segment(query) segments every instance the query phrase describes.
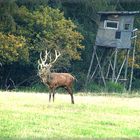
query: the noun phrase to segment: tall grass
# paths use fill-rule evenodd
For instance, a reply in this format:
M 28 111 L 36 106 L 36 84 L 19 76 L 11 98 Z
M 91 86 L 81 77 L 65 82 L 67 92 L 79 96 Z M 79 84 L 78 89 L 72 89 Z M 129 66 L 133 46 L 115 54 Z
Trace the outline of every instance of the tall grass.
M 48 103 L 48 94 L 18 93 L 12 92 L 10 93 L 0 92 L 0 140 L 4 140 L 11 139 L 9 140 L 21 139 L 25 139 L 29 140 L 34 139 L 70 139 L 75 139 L 110 138 L 140 138 L 140 98 L 125 98 L 105 96 L 75 96 L 75 100 L 76 104 L 72 105 L 70 102 L 70 95 L 56 95 L 56 101 L 53 103 Z

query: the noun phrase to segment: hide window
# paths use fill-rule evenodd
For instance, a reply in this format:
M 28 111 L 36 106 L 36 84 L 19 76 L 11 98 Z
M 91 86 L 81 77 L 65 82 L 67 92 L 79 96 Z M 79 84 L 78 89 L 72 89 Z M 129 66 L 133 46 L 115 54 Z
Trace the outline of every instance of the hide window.
M 130 26 L 130 24 L 125 24 L 124 27 L 125 30 L 129 30 Z
M 104 23 L 104 28 L 107 29 L 113 29 L 117 30 L 118 28 L 119 22 L 117 21 L 105 20 Z
M 116 31 L 115 37 L 116 39 L 120 39 L 121 37 L 121 32 L 120 31 Z

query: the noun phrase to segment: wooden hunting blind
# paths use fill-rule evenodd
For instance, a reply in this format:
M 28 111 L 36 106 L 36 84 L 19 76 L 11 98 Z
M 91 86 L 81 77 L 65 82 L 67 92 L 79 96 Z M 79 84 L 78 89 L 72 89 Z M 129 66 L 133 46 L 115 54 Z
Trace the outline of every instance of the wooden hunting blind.
M 101 12 L 97 13 L 100 15 L 100 21 L 98 30 L 95 45 L 98 46 L 112 47 L 123 48 L 131 48 L 131 39 L 133 30 L 134 16 L 134 15 L 138 13 L 137 11 L 133 12 L 130 12 L 124 11 L 122 12 Z
M 133 56 L 135 52 L 135 45 L 137 35 L 136 34 L 137 29 L 134 29 L 133 24 L 134 26 L 134 16 L 140 12 L 138 11 L 110 11 L 106 12 L 100 11 L 98 13 L 100 17 L 97 33 L 96 38 L 95 44 L 93 48 L 93 52 L 87 76 L 87 79 L 86 84 L 94 79 L 102 79 L 102 80 L 105 86 L 106 84 L 106 80 L 110 79 L 114 82 L 123 81 L 126 83 L 127 79 L 127 73 L 129 54 L 130 50 L 133 50 Z M 117 60 L 119 55 L 119 63 Z M 133 75 L 133 72 L 131 72 L 131 75 Z M 96 58 L 96 60 L 93 59 Z M 133 68 L 133 63 L 132 66 Z

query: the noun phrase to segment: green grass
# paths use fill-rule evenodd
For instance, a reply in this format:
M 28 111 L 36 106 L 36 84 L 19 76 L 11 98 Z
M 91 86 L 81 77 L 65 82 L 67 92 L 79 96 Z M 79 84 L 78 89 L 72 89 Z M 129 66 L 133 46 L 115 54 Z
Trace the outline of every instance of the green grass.
M 75 96 L 75 100 L 76 104 L 70 104 L 70 99 L 69 95 L 56 95 L 56 101 L 53 103 L 48 103 L 48 94 L 18 93 L 12 92 L 10 93 L 0 92 L 0 140 L 17 139 L 25 139 L 29 140 L 40 139 L 71 139 L 78 138 L 76 139 L 109 138 L 140 138 L 140 98 L 134 98 L 103 96 Z

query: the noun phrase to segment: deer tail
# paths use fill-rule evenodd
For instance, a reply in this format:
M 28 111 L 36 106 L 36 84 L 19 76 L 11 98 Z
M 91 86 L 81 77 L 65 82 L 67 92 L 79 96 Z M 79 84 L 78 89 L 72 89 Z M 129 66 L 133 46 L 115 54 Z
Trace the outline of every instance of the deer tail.
M 73 76 L 75 81 L 78 82 L 77 78 L 74 76 Z

